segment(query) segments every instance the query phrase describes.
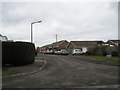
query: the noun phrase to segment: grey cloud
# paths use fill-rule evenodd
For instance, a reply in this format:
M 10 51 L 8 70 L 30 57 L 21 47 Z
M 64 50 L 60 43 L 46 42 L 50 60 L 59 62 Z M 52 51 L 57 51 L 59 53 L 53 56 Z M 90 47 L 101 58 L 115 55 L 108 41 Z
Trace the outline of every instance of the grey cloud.
M 2 5 L 2 17 L 3 15 L 2 20 L 3 26 L 10 25 L 15 25 L 19 23 L 24 21 L 25 19 L 25 15 L 24 17 L 22 16 L 21 15 L 23 12 L 16 9 L 18 9 L 26 4 L 22 3 L 16 3 L 12 2 L 14 3 L 10 2 L 9 3 L 7 2 L 3 2 Z M 24 11 L 24 10 L 23 9 L 23 11 Z M 20 13 L 21 13 L 21 14 L 20 14 Z
M 34 41 L 37 42 L 38 45 L 41 45 L 49 43 L 53 41 L 55 41 L 55 34 L 58 34 L 58 40 L 67 39 L 68 41 L 73 40 L 83 40 L 96 39 L 105 40 L 109 39 L 116 38 L 117 32 L 117 8 L 116 3 L 91 3 L 93 2 L 87 3 L 54 3 L 56 2 L 46 3 L 41 2 L 39 3 L 4 3 L 3 8 L 3 14 L 4 32 L 1 33 L 8 35 L 11 39 L 18 40 L 18 39 L 23 40 L 29 40 L 30 34 L 30 23 L 34 21 L 40 20 L 44 21 L 39 24 L 34 24 Z M 16 36 L 19 35 L 19 37 Z

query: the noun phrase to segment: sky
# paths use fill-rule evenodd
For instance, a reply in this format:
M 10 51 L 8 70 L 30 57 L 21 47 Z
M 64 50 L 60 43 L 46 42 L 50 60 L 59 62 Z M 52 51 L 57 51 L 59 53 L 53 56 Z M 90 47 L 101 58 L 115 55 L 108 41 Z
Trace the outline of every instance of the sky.
M 56 41 L 56 33 L 57 35 L 58 41 L 63 40 L 73 41 L 94 40 L 101 40 L 106 41 L 110 39 L 118 39 L 118 2 L 2 2 L 1 4 L 0 2 L 0 7 L 2 7 L 0 10 L 2 12 L 0 20 L 0 24 L 2 25 L 2 30 L 0 27 L 0 34 L 7 36 L 9 40 L 20 41 L 25 41 L 30 42 L 31 32 L 31 28 L 30 26 L 32 22 L 41 21 L 43 21 L 41 23 L 37 23 L 33 24 L 33 40 L 36 46 L 41 46 L 52 43 Z

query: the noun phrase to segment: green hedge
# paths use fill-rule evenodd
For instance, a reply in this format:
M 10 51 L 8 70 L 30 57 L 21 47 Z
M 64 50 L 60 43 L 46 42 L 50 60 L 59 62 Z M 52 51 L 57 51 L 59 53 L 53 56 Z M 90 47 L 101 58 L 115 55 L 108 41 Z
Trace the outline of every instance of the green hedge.
M 35 45 L 33 43 L 25 42 L 2 42 L 2 63 L 3 65 L 8 64 L 17 65 L 21 65 L 30 64 L 34 62 L 35 52 Z

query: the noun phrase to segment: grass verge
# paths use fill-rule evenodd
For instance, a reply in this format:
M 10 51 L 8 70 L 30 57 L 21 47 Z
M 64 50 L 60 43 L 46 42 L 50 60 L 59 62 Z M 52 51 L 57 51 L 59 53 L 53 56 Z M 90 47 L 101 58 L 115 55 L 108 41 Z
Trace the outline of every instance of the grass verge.
M 0 74 L 0 78 L 1 77 L 9 76 L 10 74 L 7 72 L 2 72 L 1 70 Z
M 105 60 L 117 62 L 120 61 L 120 58 L 118 57 L 113 57 L 109 58 L 105 56 L 98 56 L 88 55 L 90 56 L 86 55 L 81 55 L 81 57 L 86 58 L 90 58 L 98 60 Z

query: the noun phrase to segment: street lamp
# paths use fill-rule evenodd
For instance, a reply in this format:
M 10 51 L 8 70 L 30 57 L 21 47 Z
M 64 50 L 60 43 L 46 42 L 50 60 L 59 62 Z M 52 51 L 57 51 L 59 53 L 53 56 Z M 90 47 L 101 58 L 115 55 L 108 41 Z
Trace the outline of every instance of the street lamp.
M 32 28 L 33 24 L 43 22 L 41 21 L 35 21 L 37 22 L 32 22 L 31 25 L 31 43 L 33 43 L 33 26 Z

